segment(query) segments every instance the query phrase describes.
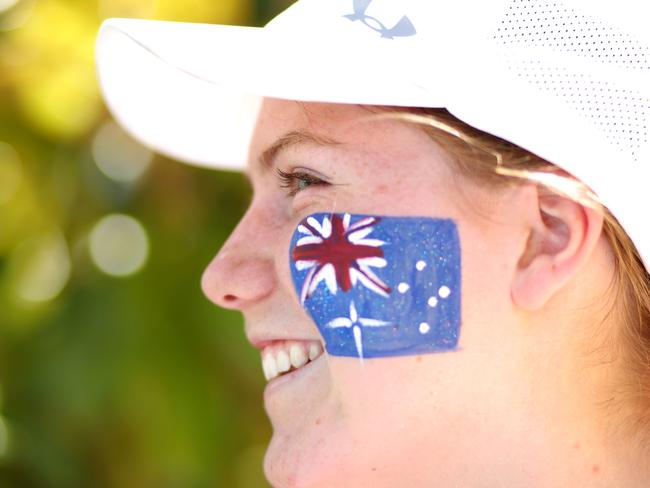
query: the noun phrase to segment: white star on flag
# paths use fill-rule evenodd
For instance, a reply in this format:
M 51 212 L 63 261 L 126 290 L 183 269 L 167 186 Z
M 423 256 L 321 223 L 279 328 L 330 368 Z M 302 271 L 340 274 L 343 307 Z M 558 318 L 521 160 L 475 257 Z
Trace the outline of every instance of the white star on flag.
M 390 322 L 383 321 L 375 319 L 359 317 L 353 301 L 350 301 L 350 312 L 349 317 L 340 317 L 332 320 L 325 326 L 331 328 L 339 328 L 343 327 L 348 328 L 352 328 L 355 341 L 356 348 L 360 359 L 363 359 L 362 331 L 362 327 L 378 327 L 391 325 Z

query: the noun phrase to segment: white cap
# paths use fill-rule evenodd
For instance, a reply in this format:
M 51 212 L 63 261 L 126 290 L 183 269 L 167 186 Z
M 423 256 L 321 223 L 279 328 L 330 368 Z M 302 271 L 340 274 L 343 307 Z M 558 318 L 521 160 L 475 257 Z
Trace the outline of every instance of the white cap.
M 650 182 L 650 4 L 640 0 L 332 0 L 299 0 L 263 28 L 116 18 L 104 21 L 98 36 L 96 50 L 99 79 L 107 105 L 117 120 L 135 137 L 150 148 L 181 161 L 218 168 L 240 169 L 245 166 L 250 138 L 263 96 L 304 101 L 445 108 L 467 124 L 509 141 L 567 170 L 588 185 L 616 216 L 635 243 L 647 265 L 650 261 L 650 227 L 648 220 Z

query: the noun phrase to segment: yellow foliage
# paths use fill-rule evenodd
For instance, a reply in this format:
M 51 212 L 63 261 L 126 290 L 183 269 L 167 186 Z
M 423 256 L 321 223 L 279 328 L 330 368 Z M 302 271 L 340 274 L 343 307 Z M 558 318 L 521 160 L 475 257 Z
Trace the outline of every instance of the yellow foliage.
M 94 44 L 99 21 L 92 13 L 76 9 L 70 5 L 52 0 L 43 0 L 37 4 L 30 18 L 23 26 L 8 33 L 8 47 L 14 64 L 9 72 L 13 79 L 18 105 L 25 117 L 38 130 L 51 137 L 67 140 L 81 136 L 95 125 L 101 112 L 101 104 L 94 63 Z
M 97 86 L 95 73 L 85 65 L 62 64 L 49 71 L 48 76 L 33 76 L 26 79 L 16 88 L 19 104 L 26 118 L 31 121 L 33 126 L 45 134 L 57 139 L 67 140 L 83 136 L 95 125 L 101 113 L 101 102 Z
M 149 18 L 153 17 L 155 10 L 156 0 L 99 0 L 98 5 L 98 12 L 101 19 L 114 17 L 137 18 Z
M 176 0 L 158 0 L 155 13 L 155 18 L 165 20 L 171 20 L 189 22 L 236 24 L 244 24 L 249 18 L 251 10 L 251 0 L 183 0 L 183 3 Z

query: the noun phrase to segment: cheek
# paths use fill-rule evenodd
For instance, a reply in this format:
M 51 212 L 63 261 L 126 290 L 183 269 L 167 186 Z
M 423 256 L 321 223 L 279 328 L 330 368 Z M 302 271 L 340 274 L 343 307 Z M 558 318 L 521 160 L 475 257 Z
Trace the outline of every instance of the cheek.
M 466 349 L 471 348 L 498 353 L 499 345 L 511 340 L 514 332 L 509 326 L 509 319 L 512 314 L 511 286 L 516 271 L 517 253 L 516 243 L 520 236 L 512 234 L 512 228 L 508 226 L 493 226 L 486 229 L 475 225 L 463 225 L 462 221 L 459 225 L 459 232 L 463 243 L 462 252 L 463 267 L 461 276 L 463 301 L 462 308 L 463 323 L 460 347 Z
M 342 193 L 335 201 L 335 211 L 352 211 L 359 214 L 405 216 L 428 216 L 442 218 L 456 218 L 459 214 L 454 202 L 454 196 L 439 182 L 430 177 L 424 177 L 420 180 L 411 177 L 397 176 L 389 182 L 383 180 L 374 182 L 370 180 L 367 184 L 356 186 L 354 193 Z
M 270 481 L 276 486 L 378 486 L 404 486 L 404 466 L 408 465 L 415 471 L 420 463 L 429 463 L 431 452 L 423 456 L 415 447 L 421 445 L 418 439 L 429 411 L 424 398 L 429 394 L 425 386 L 426 378 L 418 374 L 417 366 L 422 364 L 414 357 L 360 362 L 356 359 L 328 357 L 328 368 L 333 386 L 331 395 L 312 410 L 308 423 L 293 418 L 296 425 L 293 429 L 276 430 L 265 459 L 265 470 Z M 394 466 L 399 467 L 395 473 L 389 473 Z M 380 477 L 372 482 L 374 476 Z
M 467 420 L 474 412 L 470 385 L 477 378 L 464 378 L 460 353 L 452 353 L 359 361 L 353 358 L 328 357 L 329 368 L 334 388 L 333 399 L 320 407 L 319 414 L 309 428 L 292 440 L 279 438 L 268 460 L 269 467 L 275 463 L 284 463 L 285 473 L 293 473 L 297 482 L 294 486 L 424 486 L 420 480 L 431 476 L 432 471 L 439 475 L 457 470 L 464 456 L 463 439 L 471 439 L 473 426 Z M 279 482 L 278 486 L 290 486 Z
M 423 421 L 424 410 L 421 406 L 428 405 L 436 387 L 434 385 L 440 385 L 440 376 L 432 366 L 441 362 L 435 359 L 437 355 L 418 355 L 410 356 L 360 360 L 356 358 L 329 357 L 331 374 L 340 400 L 342 417 L 347 421 L 358 436 L 369 439 L 386 435 L 390 432 L 396 433 L 403 429 L 409 433 L 408 425 Z
M 285 226 L 273 237 L 272 242 L 276 274 L 286 296 L 300 308 L 300 305 L 297 299 L 292 281 L 291 266 L 291 243 L 292 237 L 295 231 L 296 224 L 289 224 Z

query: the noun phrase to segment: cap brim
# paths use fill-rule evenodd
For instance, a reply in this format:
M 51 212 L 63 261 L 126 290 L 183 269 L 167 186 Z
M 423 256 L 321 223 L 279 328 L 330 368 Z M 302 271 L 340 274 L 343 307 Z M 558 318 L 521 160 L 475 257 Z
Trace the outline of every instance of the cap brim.
M 376 49 L 372 43 L 338 46 L 332 39 L 326 44 L 303 43 L 278 34 L 272 29 L 133 19 L 113 19 L 104 20 L 97 38 L 96 59 L 100 84 L 107 106 L 117 120 L 135 137 L 153 150 L 187 163 L 211 167 L 241 169 L 246 165 L 248 147 L 262 97 L 270 97 L 304 101 L 382 105 L 387 103 L 386 94 L 390 94 L 390 105 L 411 106 L 422 105 L 425 97 L 428 106 L 442 106 L 442 100 L 435 100 L 415 82 L 397 76 L 399 59 L 391 60 L 385 49 Z M 436 97 L 441 97 L 443 90 L 435 90 Z

